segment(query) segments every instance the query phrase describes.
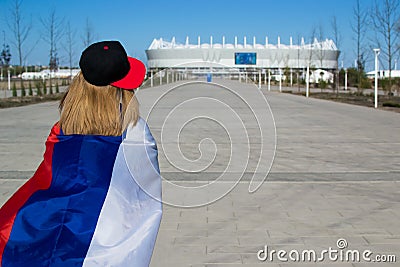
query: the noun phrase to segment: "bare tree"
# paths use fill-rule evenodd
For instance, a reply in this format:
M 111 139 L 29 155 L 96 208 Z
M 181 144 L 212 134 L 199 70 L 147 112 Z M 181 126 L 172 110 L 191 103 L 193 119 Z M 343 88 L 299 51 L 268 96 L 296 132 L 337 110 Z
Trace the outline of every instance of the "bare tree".
M 44 29 L 43 39 L 48 43 L 50 47 L 49 54 L 49 65 L 51 70 L 55 70 L 57 67 L 56 63 L 58 62 L 57 49 L 57 42 L 59 41 L 63 34 L 63 20 L 58 18 L 56 15 L 56 11 L 53 9 L 46 18 L 41 18 L 41 22 Z
M 387 66 L 389 71 L 389 95 L 391 92 L 392 78 L 391 74 L 392 70 L 392 64 L 394 55 L 399 51 L 400 47 L 398 44 L 398 40 L 400 32 L 399 29 L 399 14 L 400 0 L 381 0 L 379 5 L 375 2 L 374 8 L 371 13 L 371 17 L 375 30 L 377 37 L 377 41 L 379 46 L 381 50 L 382 55 L 386 58 L 387 62 Z
M 332 18 L 331 22 L 332 32 L 333 40 L 338 50 L 340 50 L 341 45 L 342 37 L 341 33 L 340 33 L 337 21 L 337 18 L 335 14 Z
M 308 52 L 308 61 L 307 63 L 310 68 L 314 68 L 316 66 L 312 64 L 313 58 L 315 58 L 314 52 L 316 52 L 313 50 L 316 50 L 315 41 L 317 34 L 317 29 L 315 25 L 311 28 L 310 37 L 310 48 Z
M 297 34 L 297 64 L 296 77 L 297 81 L 298 91 L 300 91 L 300 80 L 299 76 L 300 72 L 300 49 L 302 48 L 303 44 L 301 43 L 301 39 L 299 34 Z
M 70 24 L 69 21 L 66 25 L 65 30 L 65 36 L 66 38 L 64 48 L 67 54 L 70 71 L 71 79 L 72 77 L 72 72 L 74 56 L 75 56 L 74 50 L 74 46 L 76 34 L 76 31 L 72 29 Z
M 84 30 L 84 32 L 82 38 L 84 46 L 85 47 L 86 47 L 93 43 L 95 38 L 95 35 L 94 30 L 88 18 L 86 20 L 86 24 Z
M 319 44 L 318 51 L 319 49 L 317 56 L 319 60 L 320 66 L 318 67 L 322 68 L 323 66 L 323 61 L 325 57 L 325 50 L 323 45 L 324 33 L 323 27 L 321 23 L 320 22 L 318 29 L 318 36 Z
M 337 59 L 337 63 L 339 60 L 340 54 L 341 41 L 342 37 L 340 33 L 337 21 L 337 19 L 336 15 L 334 15 L 331 20 L 332 33 L 334 44 L 335 42 L 336 47 L 339 51 Z M 337 67 L 335 73 L 335 82 L 336 92 L 338 95 L 339 85 L 339 67 Z M 339 66 L 338 62 L 337 65 L 338 66 Z
M 50 47 L 49 54 L 49 65 L 50 71 L 57 71 L 59 63 L 59 59 L 57 51 L 57 43 L 61 38 L 63 34 L 63 20 L 57 17 L 55 9 L 53 9 L 46 18 L 41 18 L 41 22 L 45 31 L 43 35 L 43 39 L 48 43 Z M 52 93 L 52 76 L 50 72 L 50 93 Z
M 25 16 L 23 16 L 21 8 L 23 1 L 21 0 L 14 0 L 10 9 L 11 18 L 8 19 L 8 26 L 12 32 L 14 39 L 12 43 L 16 48 L 18 55 L 19 65 L 22 66 L 27 57 L 33 49 L 34 44 L 26 54 L 24 54 L 23 47 L 31 31 L 32 25 L 32 21 L 26 22 L 24 20 Z
M 316 49 L 318 50 L 316 54 L 316 58 L 318 59 L 319 63 L 319 68 L 322 69 L 323 67 L 323 62 L 325 58 L 326 50 L 325 52 L 324 41 L 324 32 L 322 24 L 320 23 L 317 30 L 319 32 L 316 32 L 317 34 L 318 43 L 314 44 L 316 45 Z M 319 79 L 319 85 L 323 84 L 320 82 L 323 81 L 323 72 L 319 73 L 318 73 Z M 322 86 L 320 86 L 321 90 L 322 93 Z
M 4 68 L 8 69 L 11 58 L 11 55 L 9 45 L 4 42 L 2 52 L 1 50 L 0 57 L 0 65 L 6 67 Z
M 351 26 L 354 34 L 354 38 L 356 42 L 356 50 L 357 58 L 356 60 L 357 64 L 358 78 L 358 89 L 361 89 L 361 82 L 362 74 L 364 70 L 365 58 L 364 60 L 365 54 L 365 50 L 364 45 L 366 33 L 367 28 L 369 23 L 368 16 L 368 10 L 361 8 L 360 0 L 356 0 L 355 6 L 353 8 L 353 20 Z
M 311 63 L 313 63 L 313 58 L 315 58 L 315 55 L 314 55 L 316 48 L 316 42 L 315 42 L 317 30 L 316 26 L 314 25 L 311 30 L 310 35 L 310 41 L 308 53 L 308 59 L 307 64 L 311 73 L 308 73 L 308 75 L 311 75 L 313 70 L 315 67 L 315 65 Z

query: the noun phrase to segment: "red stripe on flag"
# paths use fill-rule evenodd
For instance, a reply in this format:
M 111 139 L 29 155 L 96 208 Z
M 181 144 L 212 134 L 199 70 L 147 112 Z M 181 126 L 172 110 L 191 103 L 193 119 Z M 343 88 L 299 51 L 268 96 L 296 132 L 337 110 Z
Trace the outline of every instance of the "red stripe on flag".
M 59 141 L 57 136 L 60 134 L 60 128 L 57 122 L 53 127 L 46 141 L 46 150 L 44 154 L 44 159 L 31 179 L 30 179 L 16 191 L 12 197 L 8 200 L 0 210 L 0 265 L 1 267 L 3 253 L 10 236 L 14 221 L 18 212 L 33 194 L 39 190 L 45 190 L 50 187 L 52 179 L 52 158 L 54 145 Z

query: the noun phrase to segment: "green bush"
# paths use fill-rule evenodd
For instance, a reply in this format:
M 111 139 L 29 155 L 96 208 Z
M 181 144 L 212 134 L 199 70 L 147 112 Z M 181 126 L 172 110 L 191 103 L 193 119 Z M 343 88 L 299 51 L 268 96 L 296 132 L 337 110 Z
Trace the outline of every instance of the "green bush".
M 47 95 L 47 91 L 46 82 L 45 80 L 43 83 L 43 94 L 46 95 Z
M 319 88 L 322 89 L 326 89 L 327 87 L 327 82 L 321 79 L 319 82 Z
M 390 102 L 384 102 L 382 105 L 382 106 L 387 107 L 391 107 L 400 108 L 400 103 Z
M 21 79 L 21 97 L 25 97 L 26 95 L 25 87 L 23 82 Z
M 40 81 L 38 81 L 35 83 L 36 91 L 36 95 L 38 96 L 42 96 L 42 92 L 41 89 L 42 85 Z
M 52 90 L 53 87 L 51 82 L 50 80 L 49 90 L 49 94 L 52 95 L 53 93 L 53 88 Z
M 380 79 L 379 82 L 379 86 L 382 87 L 383 90 L 388 91 L 389 91 L 390 87 L 389 89 L 389 79 L 387 78 L 383 78 L 385 79 Z M 392 78 L 391 82 L 391 86 L 395 85 L 397 83 L 396 79 Z
M 371 81 L 368 79 L 363 79 L 361 82 L 361 87 L 364 89 L 371 89 L 372 87 Z
M 29 95 L 32 96 L 33 96 L 33 92 L 31 83 L 29 80 Z
M 13 97 L 17 97 L 17 91 L 15 81 L 13 84 L 12 91 L 12 95 Z

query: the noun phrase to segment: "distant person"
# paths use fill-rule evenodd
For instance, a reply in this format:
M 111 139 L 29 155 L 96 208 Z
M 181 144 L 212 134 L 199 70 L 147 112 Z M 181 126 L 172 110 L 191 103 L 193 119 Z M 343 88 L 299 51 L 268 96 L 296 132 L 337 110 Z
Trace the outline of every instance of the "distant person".
M 143 63 L 127 55 L 122 45 L 117 41 L 105 41 L 92 44 L 83 51 L 80 60 L 81 72 L 75 77 L 60 104 L 60 120 L 54 125 L 46 142 L 46 149 L 43 160 L 32 178 L 25 183 L 5 204 L 0 210 L 0 266 L 142 266 L 149 265 L 160 223 L 162 213 L 161 196 L 161 182 L 159 174 L 156 144 L 145 121 L 139 117 L 138 104 L 133 89 L 138 88 L 143 81 L 146 71 Z

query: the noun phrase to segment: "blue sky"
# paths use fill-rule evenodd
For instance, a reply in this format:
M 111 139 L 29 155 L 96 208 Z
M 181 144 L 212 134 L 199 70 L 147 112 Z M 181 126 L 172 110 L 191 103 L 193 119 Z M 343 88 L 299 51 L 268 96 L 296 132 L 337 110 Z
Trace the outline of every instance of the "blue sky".
M 146 61 L 145 51 L 151 43 L 154 38 L 162 38 L 168 40 L 175 36 L 178 42 L 184 43 L 187 35 L 192 43 L 196 43 L 198 34 L 204 42 L 208 42 L 211 34 L 215 42 L 221 42 L 222 36 L 226 36 L 227 42 L 233 42 L 236 35 L 241 41 L 245 35 L 252 42 L 253 35 L 257 37 L 257 42 L 264 43 L 265 35 L 269 37 L 269 43 L 277 43 L 277 37 L 281 36 L 281 42 L 288 44 L 291 35 L 295 43 L 300 35 L 309 40 L 313 28 L 322 28 L 325 37 L 333 38 L 331 22 L 333 16 L 337 17 L 341 39 L 339 47 L 342 52 L 340 61 L 344 61 L 345 68 L 353 65 L 356 57 L 354 35 L 351 29 L 355 0 L 338 0 L 332 1 L 318 0 L 252 0 L 248 1 L 238 0 L 172 0 L 168 1 L 154 0 L 150 1 L 140 0 L 116 0 L 112 1 L 96 0 L 70 0 L 66 1 L 36 0 L 23 0 L 22 5 L 22 13 L 26 22 L 32 18 L 33 26 L 24 50 L 28 50 L 29 45 L 39 41 L 27 59 L 28 64 L 48 64 L 49 45 L 40 38 L 44 31 L 39 19 L 44 18 L 54 9 L 58 18 L 71 22 L 72 28 L 76 30 L 75 45 L 76 62 L 78 62 L 81 51 L 84 49 L 82 37 L 87 19 L 91 24 L 97 40 L 108 40 L 115 39 L 121 41 L 129 54 L 142 60 Z M 0 0 L 0 31 L 2 40 L 4 31 L 7 43 L 11 43 L 13 36 L 7 25 L 8 14 L 14 0 Z M 57 45 L 61 59 L 61 64 L 67 65 L 67 57 L 62 45 L 65 41 L 61 38 Z M 361 0 L 363 8 L 370 8 L 373 0 Z M 11 45 L 13 58 L 12 63 L 17 63 L 17 56 L 15 48 Z M 373 54 L 372 50 L 366 66 L 372 65 Z

